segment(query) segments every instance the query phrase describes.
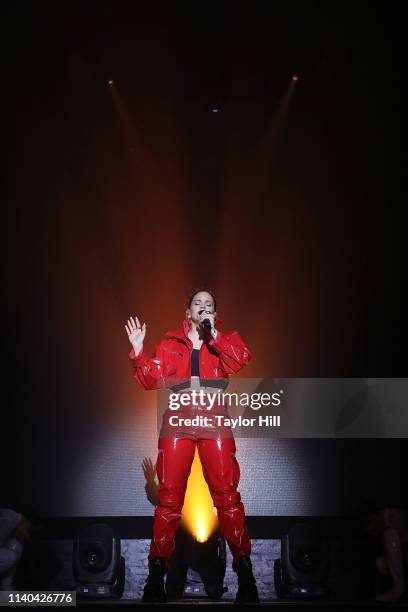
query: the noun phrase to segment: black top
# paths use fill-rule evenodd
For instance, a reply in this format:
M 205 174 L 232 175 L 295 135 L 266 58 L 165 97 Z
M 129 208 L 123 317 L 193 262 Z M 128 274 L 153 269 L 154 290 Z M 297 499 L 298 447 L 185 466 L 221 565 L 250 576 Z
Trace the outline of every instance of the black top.
M 192 350 L 191 359 L 191 376 L 199 376 L 199 349 L 194 349 Z

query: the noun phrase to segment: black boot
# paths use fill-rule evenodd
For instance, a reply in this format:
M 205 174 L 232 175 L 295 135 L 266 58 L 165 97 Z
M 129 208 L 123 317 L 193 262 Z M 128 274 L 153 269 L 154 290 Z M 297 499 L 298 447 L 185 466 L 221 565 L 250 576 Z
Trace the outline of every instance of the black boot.
M 163 603 L 167 601 L 164 585 L 164 575 L 166 571 L 165 560 L 163 557 L 149 557 L 149 574 L 147 578 L 142 599 L 142 602 L 155 603 Z
M 235 601 L 235 603 L 259 603 L 259 600 L 256 583 L 252 570 L 252 565 L 250 557 L 246 556 L 242 556 L 239 560 L 236 570 L 238 581 L 238 589 Z

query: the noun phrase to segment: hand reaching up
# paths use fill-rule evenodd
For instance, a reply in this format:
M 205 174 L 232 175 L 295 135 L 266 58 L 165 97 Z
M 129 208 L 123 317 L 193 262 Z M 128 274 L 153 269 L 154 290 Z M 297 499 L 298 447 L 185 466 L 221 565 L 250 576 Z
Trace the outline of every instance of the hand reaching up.
M 130 342 L 133 347 L 136 356 L 140 353 L 143 347 L 143 344 L 146 333 L 146 323 L 140 324 L 139 320 L 136 315 L 135 318 L 131 317 L 130 318 L 125 326 L 126 331 Z

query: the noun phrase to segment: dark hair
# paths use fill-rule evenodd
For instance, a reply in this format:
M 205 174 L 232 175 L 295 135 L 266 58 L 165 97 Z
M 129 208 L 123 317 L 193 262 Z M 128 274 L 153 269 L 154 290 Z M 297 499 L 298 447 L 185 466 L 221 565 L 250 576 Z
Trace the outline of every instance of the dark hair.
M 193 300 L 196 295 L 200 292 L 206 292 L 210 294 L 213 299 L 214 303 L 214 311 L 216 311 L 216 299 L 212 291 L 204 287 L 205 288 L 199 288 L 194 291 L 190 296 L 188 300 L 187 307 L 188 308 L 190 308 Z

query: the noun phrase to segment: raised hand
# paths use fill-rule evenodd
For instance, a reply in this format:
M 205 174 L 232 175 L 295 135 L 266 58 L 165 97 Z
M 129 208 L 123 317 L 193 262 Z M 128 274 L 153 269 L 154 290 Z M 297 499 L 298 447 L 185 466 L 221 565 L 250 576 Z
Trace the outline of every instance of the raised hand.
M 147 482 L 153 481 L 155 480 L 156 472 L 156 467 L 155 463 L 154 466 L 151 458 L 149 458 L 145 457 L 142 463 L 143 473 L 144 471 L 144 476 Z
M 133 347 L 136 356 L 140 353 L 143 347 L 143 344 L 146 333 L 146 322 L 141 325 L 139 320 L 136 315 L 135 318 L 131 317 L 130 318 L 125 326 L 126 331 L 130 342 Z

